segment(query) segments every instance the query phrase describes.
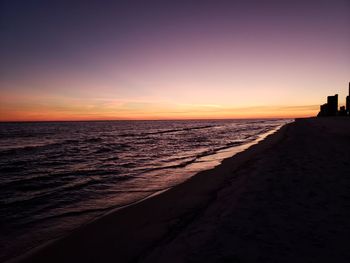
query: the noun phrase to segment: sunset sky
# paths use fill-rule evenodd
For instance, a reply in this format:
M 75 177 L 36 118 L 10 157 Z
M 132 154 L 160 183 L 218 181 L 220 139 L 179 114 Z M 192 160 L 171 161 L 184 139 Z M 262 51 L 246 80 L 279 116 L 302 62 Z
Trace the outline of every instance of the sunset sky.
M 201 1 L 68 1 L 0 0 L 0 121 L 43 120 L 156 119 L 295 117 L 316 115 L 320 104 L 324 103 L 327 95 L 339 94 L 340 104 L 344 104 L 350 78 L 350 0 L 286 1 L 281 0 Z

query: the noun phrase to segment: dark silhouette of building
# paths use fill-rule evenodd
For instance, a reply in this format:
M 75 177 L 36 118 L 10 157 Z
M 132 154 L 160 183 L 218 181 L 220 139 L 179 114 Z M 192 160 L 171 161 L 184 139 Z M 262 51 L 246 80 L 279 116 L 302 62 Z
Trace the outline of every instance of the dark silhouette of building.
M 320 106 L 320 111 L 318 115 L 319 117 L 332 116 L 336 116 L 338 111 L 338 94 L 335 94 L 337 95 L 327 97 L 327 103 Z
M 328 96 L 327 99 L 327 103 L 320 105 L 320 111 L 317 116 L 319 117 L 336 116 L 350 116 L 350 81 L 349 83 L 349 94 L 346 98 L 346 106 L 341 106 L 339 112 L 338 109 L 338 94 L 337 94 L 333 96 Z
M 347 115 L 349 115 L 350 117 L 350 81 L 349 83 L 349 94 L 346 98 L 346 111 Z
M 319 117 L 323 117 L 328 116 L 327 106 L 328 106 L 326 102 L 325 104 L 321 105 L 320 106 L 320 111 L 317 116 Z
M 347 112 L 345 106 L 341 106 L 339 111 L 338 114 L 340 116 L 347 116 Z
M 338 94 L 337 94 L 333 96 L 328 96 L 327 99 L 327 103 L 328 107 L 327 112 L 328 110 L 328 116 L 335 116 L 337 115 L 338 107 Z

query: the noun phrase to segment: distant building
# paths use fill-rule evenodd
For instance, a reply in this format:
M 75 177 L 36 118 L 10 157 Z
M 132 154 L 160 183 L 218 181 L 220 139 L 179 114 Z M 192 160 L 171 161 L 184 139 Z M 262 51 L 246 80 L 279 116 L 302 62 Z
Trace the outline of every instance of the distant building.
M 349 94 L 346 98 L 346 111 L 347 115 L 349 115 L 350 117 L 350 81 L 349 83 Z
M 337 95 L 327 97 L 327 103 L 320 106 L 320 111 L 317 116 L 320 117 L 332 116 L 336 116 L 338 112 L 338 94 L 335 94 Z
M 347 112 L 345 106 L 341 106 L 339 111 L 338 114 L 340 116 L 347 116 Z
M 336 116 L 338 111 L 338 94 L 337 94 L 333 96 L 328 96 L 327 99 L 327 108 L 328 116 Z
M 328 106 L 326 102 L 325 104 L 321 105 L 320 106 L 320 111 L 317 116 L 319 117 L 323 117 L 328 116 Z
M 320 105 L 320 111 L 317 116 L 319 117 L 336 116 L 350 116 L 350 81 L 349 84 L 349 94 L 346 98 L 346 101 L 345 106 L 341 106 L 339 112 L 338 109 L 338 94 L 337 94 L 333 96 L 328 96 L 327 99 L 327 103 Z

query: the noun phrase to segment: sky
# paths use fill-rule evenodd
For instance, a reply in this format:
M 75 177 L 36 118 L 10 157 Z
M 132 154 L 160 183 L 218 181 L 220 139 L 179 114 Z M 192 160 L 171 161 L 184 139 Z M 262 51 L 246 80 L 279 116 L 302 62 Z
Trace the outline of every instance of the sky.
M 281 0 L 199 1 L 145 1 L 80 1 L 0 0 L 0 121 L 91 120 L 144 119 L 267 118 L 290 118 L 316 115 L 327 95 L 339 94 L 340 105 L 344 104 L 350 78 L 350 0 L 301 0 L 287 1 Z

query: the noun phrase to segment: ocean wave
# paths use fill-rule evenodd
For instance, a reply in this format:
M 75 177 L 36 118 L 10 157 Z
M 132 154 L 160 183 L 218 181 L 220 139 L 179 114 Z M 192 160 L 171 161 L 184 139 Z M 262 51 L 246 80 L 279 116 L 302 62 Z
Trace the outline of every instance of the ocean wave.
M 12 146 L 7 149 L 4 149 L 0 150 L 0 156 L 11 155 L 17 154 L 28 153 L 27 154 L 31 152 L 46 149 L 50 149 L 54 147 L 61 146 L 69 144 L 70 145 L 75 144 L 79 142 L 79 140 L 67 139 L 68 140 L 57 141 L 53 142 L 41 143 L 35 145 L 19 146 Z
M 121 134 L 118 136 L 124 137 L 128 137 L 143 136 L 154 135 L 170 133 L 182 132 L 185 131 L 198 130 L 211 128 L 218 127 L 218 125 L 207 125 L 205 126 L 195 127 L 191 127 L 176 129 L 163 130 L 154 132 L 149 132 L 130 134 Z
M 102 142 L 103 139 L 99 137 L 95 137 L 93 138 L 89 138 L 84 140 L 83 142 L 94 143 Z
M 158 170 L 174 169 L 181 168 L 185 167 L 195 162 L 201 158 L 208 156 L 213 155 L 222 150 L 228 149 L 242 144 L 246 141 L 243 140 L 238 140 L 240 141 L 235 141 L 227 143 L 225 146 L 215 148 L 203 151 L 203 152 L 197 154 L 192 157 L 186 156 L 188 157 L 182 157 L 171 159 L 169 159 L 167 163 L 172 162 L 178 160 L 187 160 L 176 164 L 170 165 L 166 165 L 147 169 L 146 173 L 147 172 L 152 172 Z
M 126 143 L 111 143 L 107 145 L 102 145 L 93 152 L 96 154 L 101 154 L 111 152 L 115 152 L 126 151 L 124 150 L 133 148 L 132 146 Z
M 9 189 L 16 191 L 24 191 L 22 192 L 33 191 L 43 189 L 47 189 L 52 188 L 63 185 L 67 185 L 68 183 L 73 182 L 80 179 L 82 176 L 86 176 L 88 178 L 99 177 L 103 177 L 112 175 L 115 177 L 120 175 L 120 170 L 115 168 L 116 169 L 102 170 L 81 170 L 66 172 L 57 173 L 35 176 L 24 178 L 18 179 L 4 183 L 4 182 L 0 184 L 0 188 L 4 190 Z M 128 177 L 124 175 L 118 180 L 124 180 L 128 178 Z
M 92 178 L 90 177 L 83 180 L 76 179 L 69 182 L 57 181 L 52 181 L 41 184 L 32 184 L 34 183 L 18 185 L 9 189 L 9 185 L 3 187 L 3 190 L 11 191 L 17 193 L 25 191 L 32 194 L 22 195 L 17 198 L 7 199 L 3 199 L 1 202 L 5 205 L 10 206 L 21 206 L 21 207 L 34 205 L 38 205 L 42 202 L 53 196 L 60 196 L 71 195 L 75 192 L 78 193 L 80 189 L 85 189 L 90 186 L 94 185 L 98 185 L 102 183 L 109 183 L 105 178 L 100 178 L 96 177 Z M 121 175 L 123 176 L 115 176 L 109 180 L 114 182 L 119 181 L 131 180 L 132 176 Z M 63 200 L 67 200 L 68 204 L 73 201 L 68 198 L 63 198 Z

